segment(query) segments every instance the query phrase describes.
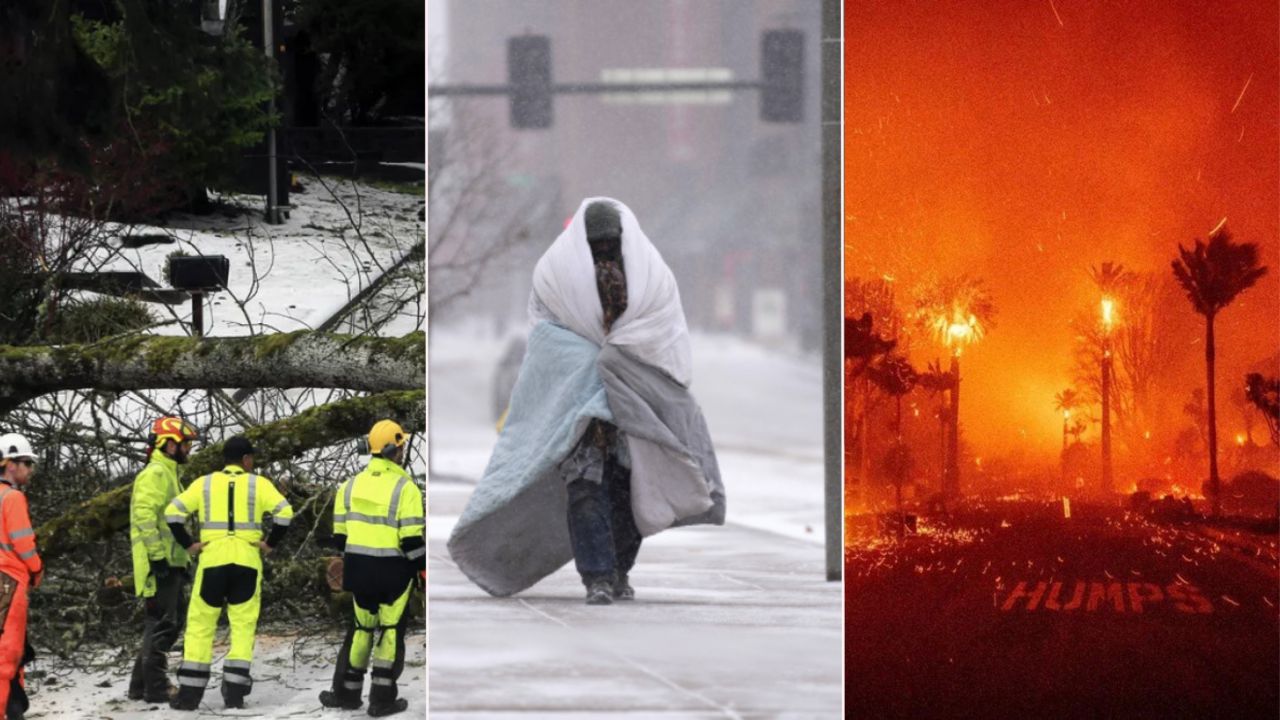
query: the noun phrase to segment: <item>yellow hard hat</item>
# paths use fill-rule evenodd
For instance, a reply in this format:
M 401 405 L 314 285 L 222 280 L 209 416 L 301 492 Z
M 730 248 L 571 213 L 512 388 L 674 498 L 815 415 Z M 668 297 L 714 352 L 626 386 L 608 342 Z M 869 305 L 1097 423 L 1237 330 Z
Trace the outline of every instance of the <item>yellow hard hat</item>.
M 408 435 L 399 424 L 389 419 L 377 421 L 370 431 L 368 437 L 368 443 L 371 454 L 380 455 L 390 446 L 401 447 L 408 441 Z

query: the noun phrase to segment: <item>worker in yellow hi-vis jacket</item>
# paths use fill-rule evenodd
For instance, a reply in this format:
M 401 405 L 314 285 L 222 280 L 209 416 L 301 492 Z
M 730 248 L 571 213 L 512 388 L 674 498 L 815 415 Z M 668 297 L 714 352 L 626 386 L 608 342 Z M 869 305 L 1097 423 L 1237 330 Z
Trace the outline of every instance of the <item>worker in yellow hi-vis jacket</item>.
M 181 491 L 178 468 L 188 460 L 197 432 L 192 425 L 177 417 L 167 416 L 155 420 L 150 431 L 148 465 L 136 476 L 131 490 L 130 511 L 130 531 L 135 591 L 144 601 L 144 627 L 141 648 L 135 661 L 128 691 L 128 698 L 153 703 L 168 703 L 176 693 L 169 680 L 166 655 L 178 638 L 180 612 L 189 561 L 186 549 L 175 541 L 164 519 L 165 508 Z
M 405 711 L 409 703 L 398 696 L 397 681 L 403 669 L 407 607 L 415 579 L 425 570 L 425 527 L 423 495 L 402 466 L 409 436 L 395 421 L 383 420 L 374 425 L 368 436 L 371 459 L 364 471 L 341 485 L 335 495 L 334 536 L 344 547 L 342 588 L 353 593 L 353 620 L 338 656 L 332 688 L 319 694 L 324 707 L 360 708 L 364 676 L 372 660 L 368 715 L 377 717 Z
M 199 558 L 195 582 L 188 609 L 183 658 L 178 671 L 179 690 L 170 707 L 182 710 L 197 710 L 209 680 L 214 632 L 225 603 L 230 627 L 230 647 L 222 667 L 223 675 L 221 689 L 226 708 L 242 708 L 252 686 L 250 670 L 261 599 L 262 557 L 278 545 L 294 514 L 290 504 L 267 478 L 253 473 L 255 450 L 247 439 L 236 435 L 224 444 L 225 469 L 197 479 L 168 505 L 165 518 L 176 540 Z M 199 542 L 193 542 L 184 525 L 187 516 L 197 514 L 200 521 Z M 264 515 L 272 516 L 272 528 L 264 541 Z

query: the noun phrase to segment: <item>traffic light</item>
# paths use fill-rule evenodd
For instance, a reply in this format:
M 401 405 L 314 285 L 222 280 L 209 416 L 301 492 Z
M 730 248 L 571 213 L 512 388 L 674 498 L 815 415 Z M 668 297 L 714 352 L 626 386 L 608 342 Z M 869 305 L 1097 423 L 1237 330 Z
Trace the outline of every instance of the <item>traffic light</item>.
M 508 39 L 508 81 L 511 87 L 510 98 L 510 120 L 512 127 L 519 129 L 539 129 L 551 127 L 552 121 L 552 81 L 549 37 L 542 35 L 525 35 Z
M 770 30 L 762 33 L 761 66 L 762 87 L 761 94 L 761 119 L 767 122 L 798 123 L 803 121 L 804 99 L 803 85 L 804 51 L 804 32 L 796 30 Z

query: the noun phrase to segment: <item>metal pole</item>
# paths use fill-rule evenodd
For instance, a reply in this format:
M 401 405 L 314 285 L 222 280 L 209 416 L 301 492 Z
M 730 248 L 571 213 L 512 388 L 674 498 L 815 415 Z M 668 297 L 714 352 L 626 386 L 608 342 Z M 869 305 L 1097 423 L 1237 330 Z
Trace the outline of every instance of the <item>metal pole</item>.
M 958 438 L 958 426 L 960 383 L 960 368 L 958 355 L 953 354 L 950 369 L 954 383 L 951 393 L 951 409 L 949 417 L 951 427 L 948 439 L 948 462 L 947 487 L 945 491 L 948 496 L 954 496 L 959 494 L 960 480 L 960 472 Z
M 938 457 L 938 467 L 941 471 L 938 475 L 942 482 L 938 486 L 938 492 L 946 501 L 947 493 L 947 477 L 951 474 L 947 472 L 947 448 L 952 446 L 947 439 L 951 426 L 951 411 L 946 395 L 938 399 L 938 437 L 942 442 L 941 450 L 942 454 Z
M 843 267 L 841 174 L 842 170 L 842 36 L 840 0 L 823 0 L 821 58 L 822 191 L 823 227 L 822 238 L 824 325 L 824 398 L 825 542 L 826 576 L 829 581 L 839 581 L 842 576 L 843 554 L 843 401 L 842 307 Z
M 203 337 L 203 293 L 195 292 L 192 295 L 192 332 L 195 337 Z
M 1108 337 L 1105 341 L 1102 363 L 1102 453 L 1102 483 L 1104 491 L 1109 494 L 1112 490 L 1113 483 L 1112 466 L 1112 444 L 1110 416 L 1110 394 L 1112 379 L 1112 362 L 1110 344 L 1110 340 Z
M 1060 481 L 1064 493 L 1066 492 L 1067 474 L 1067 465 L 1066 467 L 1067 458 L 1066 454 L 1068 447 L 1068 429 L 1069 415 L 1067 411 L 1064 411 L 1062 433 L 1062 449 L 1060 457 Z
M 270 224 L 281 224 L 280 213 L 278 206 L 277 187 L 277 168 L 276 135 L 274 123 L 267 130 L 268 178 L 267 203 L 265 215 L 265 221 Z M 264 50 L 266 57 L 270 60 L 274 60 L 273 7 L 274 0 L 262 0 Z M 268 102 L 268 113 L 273 116 L 275 111 L 274 93 Z

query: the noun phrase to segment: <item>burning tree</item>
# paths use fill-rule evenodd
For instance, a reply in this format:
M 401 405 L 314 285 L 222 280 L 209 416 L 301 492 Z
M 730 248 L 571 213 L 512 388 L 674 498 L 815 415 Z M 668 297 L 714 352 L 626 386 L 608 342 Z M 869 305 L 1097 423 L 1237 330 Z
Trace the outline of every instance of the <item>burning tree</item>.
M 1169 393 L 1159 392 L 1176 381 L 1178 366 L 1169 359 L 1176 356 L 1174 351 L 1190 330 L 1183 318 L 1166 310 L 1176 290 L 1170 278 L 1149 273 L 1123 271 L 1123 277 L 1115 278 L 1115 264 L 1104 263 L 1091 273 L 1100 290 L 1111 302 L 1112 327 L 1106 328 L 1096 308 L 1083 309 L 1073 317 L 1071 324 L 1076 333 L 1073 354 L 1072 378 L 1080 395 L 1081 405 L 1099 405 L 1102 399 L 1102 375 L 1099 371 L 1109 351 L 1111 355 L 1108 396 L 1113 425 L 1124 448 L 1133 456 L 1150 447 L 1151 432 L 1171 410 L 1165 406 Z M 1110 279 L 1103 268 L 1112 267 Z
M 944 471 L 944 493 L 953 494 L 959 492 L 959 423 L 960 357 L 965 348 L 981 340 L 994 325 L 996 311 L 994 302 L 981 280 L 967 275 L 960 275 L 925 284 L 918 293 L 914 316 L 918 326 L 931 333 L 938 343 L 951 352 L 950 373 L 952 377 L 951 399 L 948 417 L 951 426 L 947 438 L 947 460 Z

